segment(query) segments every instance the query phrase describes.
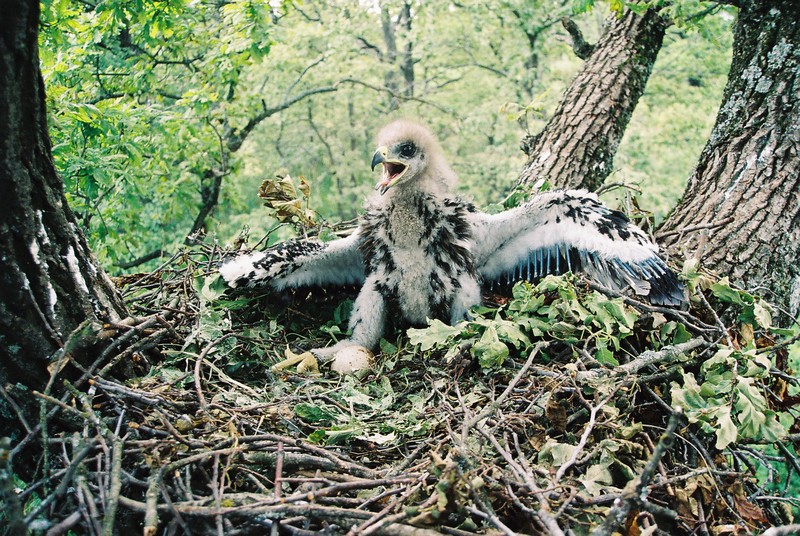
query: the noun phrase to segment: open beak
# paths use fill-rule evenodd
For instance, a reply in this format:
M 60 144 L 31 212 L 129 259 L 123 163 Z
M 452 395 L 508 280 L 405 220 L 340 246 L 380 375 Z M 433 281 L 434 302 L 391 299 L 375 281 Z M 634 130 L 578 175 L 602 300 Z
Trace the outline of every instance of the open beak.
M 379 164 L 383 164 L 383 172 L 380 179 L 375 188 L 382 196 L 404 176 L 408 169 L 408 165 L 398 160 L 387 159 L 388 148 L 380 146 L 373 156 L 371 164 L 372 171 Z

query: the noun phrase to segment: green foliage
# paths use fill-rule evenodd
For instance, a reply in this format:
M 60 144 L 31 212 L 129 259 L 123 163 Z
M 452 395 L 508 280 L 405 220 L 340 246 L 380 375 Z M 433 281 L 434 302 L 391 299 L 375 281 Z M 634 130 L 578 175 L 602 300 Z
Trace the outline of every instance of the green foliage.
M 330 392 L 330 402 L 300 403 L 294 406 L 294 414 L 313 428 L 307 437 L 313 442 L 326 445 L 339 444 L 349 440 L 362 440 L 381 446 L 397 441 L 400 437 L 411 438 L 424 435 L 434 423 L 421 418 L 421 412 L 424 408 L 425 399 L 432 395 L 423 393 L 398 399 L 389 377 L 382 377 L 378 382 L 362 383 L 352 376 L 348 376 L 337 390 Z
M 159 247 L 172 247 L 181 243 L 200 207 L 202 190 L 210 188 L 216 175 L 229 175 L 239 164 L 229 159 L 226 135 L 246 123 L 257 97 L 241 84 L 244 67 L 262 59 L 271 47 L 269 33 L 274 13 L 268 3 L 237 1 L 221 4 L 174 1 L 162 2 L 103 2 L 96 5 L 69 0 L 54 0 L 43 5 L 40 39 L 42 64 L 47 90 L 55 161 L 64 180 L 69 202 L 87 229 L 101 261 L 108 265 Z
M 700 423 L 704 432 L 716 435 L 716 448 L 721 450 L 738 440 L 754 440 L 771 443 L 784 436 L 786 431 L 779 421 L 776 412 L 772 411 L 764 394 L 765 386 L 763 380 L 768 379 L 771 366 L 770 358 L 753 350 L 740 353 L 730 348 L 723 348 L 701 365 L 701 384 L 692 373 L 683 372 L 681 383 L 672 383 L 671 397 L 674 405 L 683 407 L 690 423 Z
M 588 40 L 597 40 L 607 9 L 589 2 L 553 3 L 541 1 L 502 0 L 497 2 L 415 3 L 410 21 L 404 22 L 398 5 L 371 8 L 358 0 L 293 4 L 240 1 L 218 4 L 177 2 L 106 2 L 95 6 L 74 0 L 52 0 L 43 5 L 41 49 L 56 162 L 65 182 L 71 207 L 77 212 L 102 263 L 108 267 L 157 249 L 170 251 L 183 241 L 203 203 L 214 203 L 213 191 L 221 180 L 220 199 L 204 229 L 226 241 L 238 235 L 243 226 L 253 229 L 259 238 L 277 224 L 274 213 L 263 209 L 256 192 L 264 179 L 280 175 L 305 176 L 314 194 L 311 206 L 322 220 L 340 221 L 355 217 L 375 180 L 368 167 L 374 132 L 393 116 L 415 116 L 424 119 L 440 137 L 465 190 L 480 205 L 496 203 L 514 182 L 523 158 L 517 147 L 522 134 L 539 130 L 580 65 L 561 36 L 559 18 L 576 12 Z M 677 197 L 711 123 L 724 78 L 729 39 L 723 13 L 701 19 L 698 32 L 670 31 L 645 97 L 631 122 L 618 159 L 623 181 L 645 183 L 645 203 L 660 219 Z M 386 12 L 394 38 L 394 52 L 385 38 L 381 8 Z M 402 72 L 406 50 L 413 60 L 414 82 Z M 271 234 L 271 241 L 288 237 L 288 229 Z
M 586 292 L 578 289 L 575 278 L 569 274 L 565 276 L 547 276 L 535 286 L 527 282 L 517 283 L 513 289 L 513 299 L 501 309 L 477 308 L 470 319 L 450 327 L 437 320 L 432 320 L 428 328 L 408 330 L 410 341 L 423 352 L 434 350 L 446 350 L 446 358 L 451 359 L 466 345 L 485 371 L 499 369 L 513 350 L 515 356 L 530 351 L 535 341 L 543 338 L 583 345 L 583 349 L 601 365 L 614 366 L 619 364 L 617 356 L 622 350 L 621 342 L 632 333 L 639 314 L 635 309 L 625 304 L 621 298 L 610 298 L 596 291 Z
M 773 410 L 767 395 L 771 382 L 771 371 L 775 369 L 773 353 L 769 348 L 761 350 L 756 347 L 756 329 L 766 334 L 773 328 L 769 305 L 759 298 L 745 291 L 732 287 L 726 277 L 708 285 L 712 295 L 724 303 L 735 306 L 736 317 L 740 324 L 740 341 L 729 340 L 727 345 L 722 345 L 712 357 L 702 362 L 697 376 L 691 372 L 682 371 L 682 381 L 672 383 L 671 394 L 673 405 L 682 406 L 690 422 L 699 423 L 705 432 L 716 435 L 716 447 L 721 450 L 735 442 L 746 440 L 768 443 L 772 443 L 783 437 L 795 419 L 789 412 L 780 414 Z

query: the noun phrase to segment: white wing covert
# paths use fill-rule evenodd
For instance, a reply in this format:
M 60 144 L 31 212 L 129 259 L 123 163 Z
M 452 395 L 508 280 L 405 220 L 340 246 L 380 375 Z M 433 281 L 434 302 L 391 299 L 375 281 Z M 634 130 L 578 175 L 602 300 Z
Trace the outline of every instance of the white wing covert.
M 580 190 L 545 192 L 516 208 L 494 215 L 475 212 L 473 224 L 474 249 L 476 266 L 485 283 L 509 283 L 523 279 L 534 280 L 545 275 L 582 272 L 609 288 L 621 291 L 631 288 L 638 295 L 646 296 L 652 304 L 677 306 L 685 302 L 684 286 L 658 255 L 658 248 L 643 231 L 630 222 L 623 213 L 610 209 L 601 203 L 595 194 Z
M 324 242 L 314 239 L 296 239 L 280 243 L 262 252 L 255 252 L 238 256 L 223 263 L 219 270 L 220 274 L 230 287 L 251 287 L 267 285 L 279 291 L 289 287 L 342 285 L 363 282 L 365 277 L 362 257 L 358 249 L 359 230 L 347 237 L 329 242 Z

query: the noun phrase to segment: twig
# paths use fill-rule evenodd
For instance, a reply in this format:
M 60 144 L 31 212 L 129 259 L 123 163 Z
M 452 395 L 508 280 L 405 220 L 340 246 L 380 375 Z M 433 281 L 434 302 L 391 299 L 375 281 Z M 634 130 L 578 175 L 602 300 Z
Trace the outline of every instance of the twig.
M 148 478 L 148 487 L 145 495 L 145 499 L 143 536 L 155 536 L 158 528 L 158 503 L 160 480 L 158 472 L 152 472 Z
M 726 225 L 734 221 L 735 217 L 729 217 L 719 221 L 706 224 L 700 224 L 692 226 L 689 226 L 670 231 L 658 232 L 656 234 L 656 239 L 659 240 L 665 237 L 677 234 L 682 234 L 687 232 L 691 232 L 699 230 L 709 229 Z
M 224 507 L 220 508 L 173 503 L 173 507 L 176 512 L 197 515 L 214 515 L 218 512 L 224 515 L 233 513 L 249 516 L 261 515 L 275 521 L 299 516 L 308 519 L 322 519 L 348 525 L 354 521 L 370 519 L 374 513 L 359 510 L 313 504 L 282 504 L 265 506 L 257 505 L 244 505 L 240 507 Z M 438 531 L 397 523 L 393 523 L 383 527 L 377 534 L 383 534 L 403 536 L 439 536 Z M 145 511 L 145 503 L 121 496 L 120 503 L 127 508 L 137 511 Z M 166 512 L 170 509 L 165 505 L 159 505 L 159 509 Z
M 559 467 L 553 479 L 554 486 L 560 482 L 564 475 L 577 461 L 579 456 L 586 444 L 594 428 L 597 414 L 609 400 L 609 397 L 598 404 L 590 408 L 590 416 L 582 435 L 578 443 L 573 450 L 572 457 Z
M 195 362 L 194 375 L 195 390 L 197 395 L 199 404 L 202 410 L 206 413 L 208 413 L 208 406 L 202 391 L 200 373 L 201 365 L 214 347 L 227 339 L 233 337 L 234 333 L 229 333 L 209 343 L 202 351 Z
M 473 506 L 468 506 L 467 509 L 470 513 L 487 520 L 497 527 L 501 532 L 507 536 L 516 536 L 516 534 L 508 527 L 493 513 L 481 510 Z M 473 492 L 473 500 L 484 508 L 486 507 Z
M 85 458 L 95 449 L 96 445 L 94 441 L 90 441 L 89 443 L 85 444 L 81 450 L 77 452 L 69 464 L 59 484 L 51 494 L 41 501 L 41 503 L 25 517 L 25 524 L 29 524 L 43 512 L 58 498 L 64 495 L 72 483 L 73 476 Z
M 27 525 L 23 519 L 23 511 L 19 496 L 15 490 L 15 486 L 13 477 L 14 473 L 11 463 L 12 459 L 10 447 L 10 438 L 4 437 L 0 440 L 0 497 L 4 506 L 5 521 L 7 524 L 7 533 L 12 534 L 27 534 Z
M 575 379 L 577 383 L 582 383 L 598 379 L 604 377 L 618 377 L 631 375 L 635 374 L 644 367 L 660 363 L 668 363 L 677 357 L 703 345 L 708 344 L 706 341 L 700 338 L 695 338 L 683 343 L 665 347 L 658 351 L 647 351 L 643 352 L 633 360 L 629 362 L 612 369 L 597 369 L 586 371 L 580 371 L 575 374 Z
M 660 460 L 673 444 L 676 430 L 683 413 L 679 408 L 671 414 L 667 427 L 655 448 L 652 455 L 640 474 L 627 485 L 621 497 L 614 501 L 614 505 L 608 513 L 603 523 L 592 531 L 591 536 L 610 536 L 625 519 L 633 506 L 641 504 L 646 500 L 647 490 L 650 481 L 657 472 Z
M 23 411 L 21 407 L 17 403 L 12 396 L 8 393 L 3 385 L 0 385 L 0 395 L 5 401 L 14 411 L 18 419 L 28 434 L 32 434 L 32 429 L 28 423 Z
M 526 361 L 518 372 L 517 372 L 501 395 L 489 404 L 480 412 L 464 422 L 462 428 L 462 442 L 466 442 L 468 431 L 474 426 L 494 413 L 503 403 L 513 391 L 519 381 L 525 376 L 532 365 L 534 360 L 538 355 L 541 349 L 549 346 L 549 342 L 538 342 L 531 351 Z
M 790 525 L 776 526 L 769 529 L 763 532 L 760 536 L 791 536 L 796 535 L 800 533 L 800 524 L 792 524 Z
M 585 61 L 591 55 L 595 48 L 595 46 L 588 43 L 585 39 L 579 27 L 573 20 L 568 17 L 564 17 L 561 19 L 562 25 L 571 37 L 572 47 L 573 51 L 578 58 Z
M 59 522 L 49 528 L 46 533 L 46 536 L 60 536 L 67 532 L 79 522 L 82 516 L 81 511 L 77 510 Z M 24 532 L 18 532 L 20 533 L 13 532 L 13 528 L 14 527 L 9 527 L 12 531 L 9 531 L 10 534 L 24 534 Z
M 274 498 L 279 501 L 281 494 L 281 481 L 283 469 L 284 454 L 283 449 L 283 442 L 278 440 L 277 446 L 275 467 L 274 490 Z
M 112 441 L 112 464 L 110 478 L 110 486 L 107 494 L 108 502 L 104 513 L 103 526 L 103 536 L 112 536 L 115 532 L 115 521 L 117 508 L 122 485 L 120 476 L 122 468 L 122 459 L 124 455 L 124 441 L 116 435 Z
M 89 380 L 89 385 L 96 385 L 103 391 L 111 393 L 118 394 L 137 401 L 147 405 L 151 405 L 156 406 L 164 404 L 168 402 L 161 396 L 151 396 L 144 393 L 105 379 L 100 377 L 94 377 Z

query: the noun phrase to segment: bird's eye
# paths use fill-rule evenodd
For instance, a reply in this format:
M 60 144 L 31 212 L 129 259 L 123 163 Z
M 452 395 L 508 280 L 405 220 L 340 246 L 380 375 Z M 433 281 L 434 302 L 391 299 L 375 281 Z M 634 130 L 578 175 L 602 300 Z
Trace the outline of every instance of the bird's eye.
M 417 149 L 415 145 L 411 142 L 403 142 L 399 147 L 399 155 L 405 158 L 409 158 L 415 155 Z

